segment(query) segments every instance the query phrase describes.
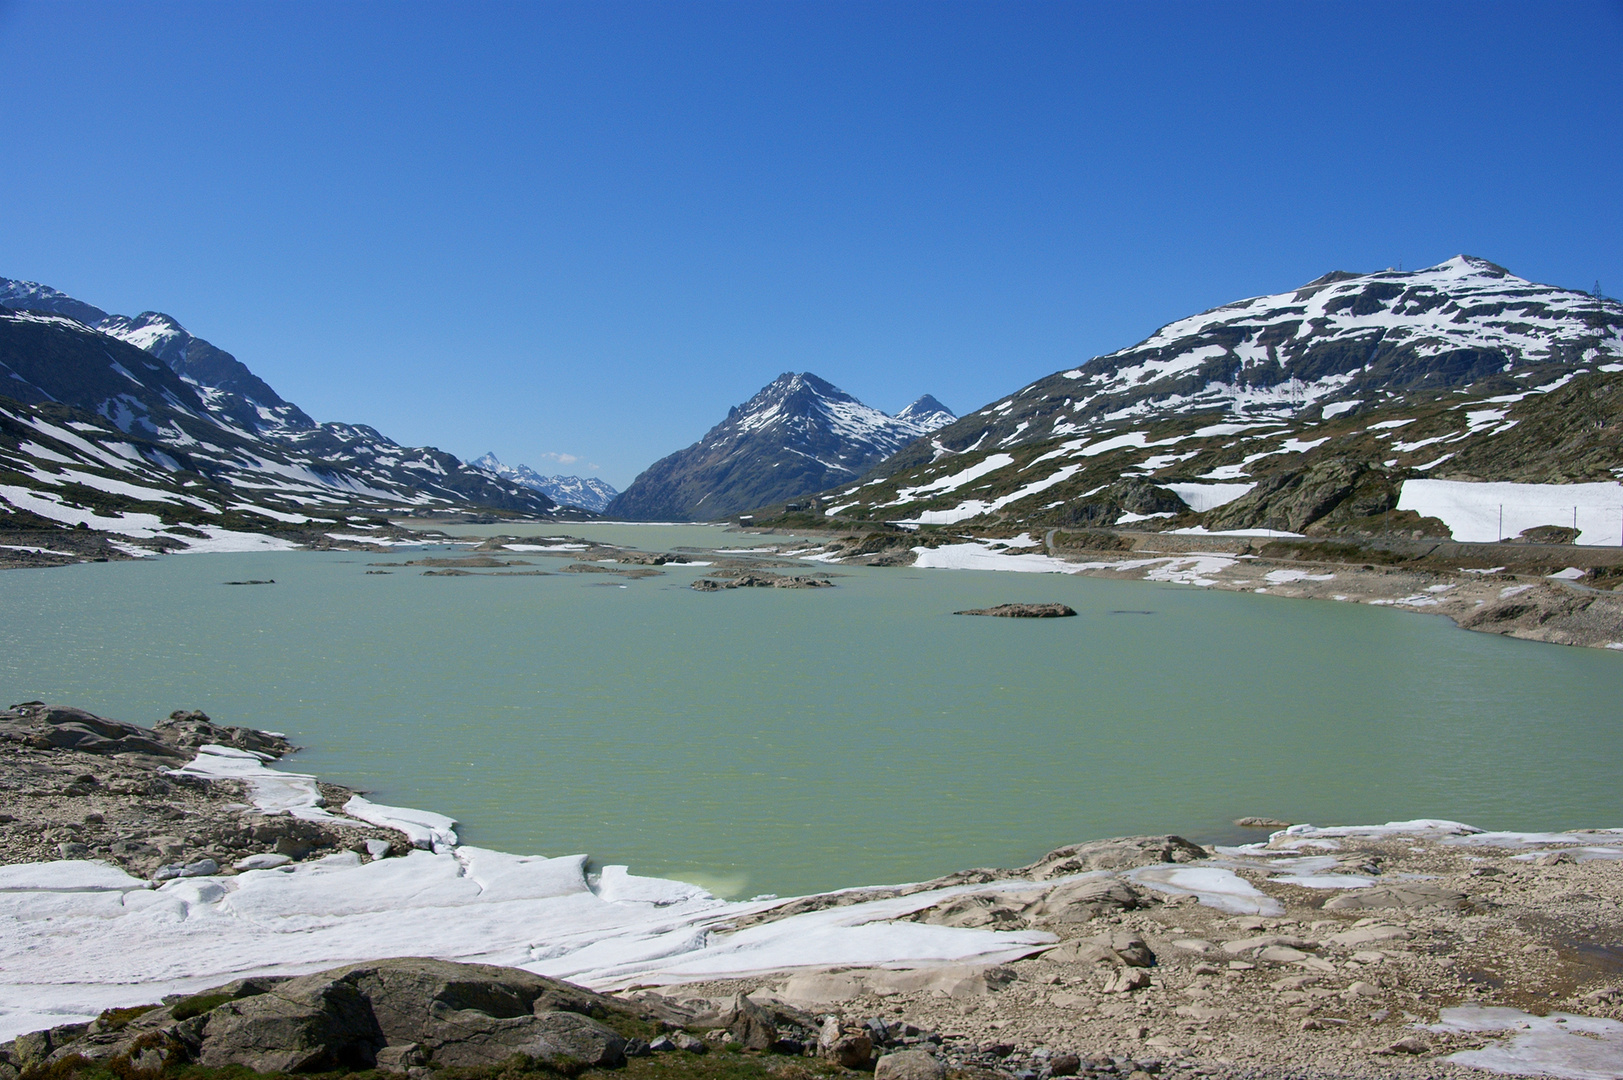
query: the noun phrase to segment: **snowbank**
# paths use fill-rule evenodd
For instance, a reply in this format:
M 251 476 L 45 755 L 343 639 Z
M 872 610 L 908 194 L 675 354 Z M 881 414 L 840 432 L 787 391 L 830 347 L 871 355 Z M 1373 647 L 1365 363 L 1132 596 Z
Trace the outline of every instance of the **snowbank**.
M 1576 517 L 1579 544 L 1615 546 L 1623 542 L 1623 484 L 1615 482 L 1574 484 L 1481 483 L 1439 480 L 1407 480 L 1402 484 L 1398 508 L 1443 520 L 1456 540 L 1464 542 L 1492 542 L 1517 536 L 1520 532 L 1539 525 L 1572 526 Z

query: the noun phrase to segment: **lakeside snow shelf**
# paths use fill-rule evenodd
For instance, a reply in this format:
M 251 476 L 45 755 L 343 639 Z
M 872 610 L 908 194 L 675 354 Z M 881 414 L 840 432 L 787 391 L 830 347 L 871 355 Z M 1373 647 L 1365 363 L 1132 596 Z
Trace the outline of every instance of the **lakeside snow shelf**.
M 1455 821 L 1425 819 L 1374 826 L 1291 826 L 1261 843 L 1218 849 L 1210 862 L 1094 871 L 1039 881 L 1012 879 L 924 890 L 901 896 L 847 890 L 848 904 L 773 918 L 782 899 L 725 902 L 691 883 L 632 875 L 623 865 L 591 873 L 586 856 L 518 856 L 458 843 L 453 820 L 432 812 L 384 806 L 356 797 L 337 816 L 312 801 L 314 777 L 271 769 L 260 754 L 208 745 L 179 773 L 244 780 L 259 809 L 338 822 L 361 820 L 404 829 L 416 847 L 404 856 L 364 862 L 354 853 L 225 876 L 174 879 L 155 885 L 102 862 L 75 860 L 0 866 L 0 1040 L 176 993 L 193 993 L 249 975 L 299 975 L 350 962 L 411 955 L 514 966 L 605 990 L 811 968 L 850 967 L 926 968 L 958 964 L 990 965 L 1040 953 L 1059 940 L 1051 933 L 960 928 L 913 921 L 908 916 L 956 898 L 982 893 L 1038 896 L 1077 880 L 1118 878 L 1234 914 L 1279 914 L 1280 904 L 1234 871 L 1264 871 L 1270 879 L 1320 889 L 1368 889 L 1375 877 L 1332 873 L 1338 860 L 1302 849 L 1335 849 L 1347 838 L 1410 836 L 1439 843 L 1525 849 L 1526 859 L 1557 845 L 1581 861 L 1623 859 L 1623 830 L 1540 833 L 1486 832 Z M 1457 1061 L 1499 1071 L 1554 1070 L 1597 1050 L 1520 1015 L 1451 1010 L 1441 1020 L 1461 1030 L 1511 1031 L 1513 1038 Z M 1621 1030 L 1610 1020 L 1582 1032 L 1614 1044 Z

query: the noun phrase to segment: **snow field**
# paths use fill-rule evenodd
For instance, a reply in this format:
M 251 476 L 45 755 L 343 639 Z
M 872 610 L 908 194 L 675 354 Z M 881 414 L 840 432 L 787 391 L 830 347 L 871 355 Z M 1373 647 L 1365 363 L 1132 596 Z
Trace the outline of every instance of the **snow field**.
M 1493 542 L 1516 537 L 1522 531 L 1539 525 L 1573 526 L 1575 517 L 1580 532 L 1576 543 L 1587 545 L 1618 545 L 1623 542 L 1623 484 L 1612 482 L 1558 485 L 1430 480 L 1407 480 L 1402 485 L 1398 508 L 1443 520 L 1456 540 L 1464 542 Z

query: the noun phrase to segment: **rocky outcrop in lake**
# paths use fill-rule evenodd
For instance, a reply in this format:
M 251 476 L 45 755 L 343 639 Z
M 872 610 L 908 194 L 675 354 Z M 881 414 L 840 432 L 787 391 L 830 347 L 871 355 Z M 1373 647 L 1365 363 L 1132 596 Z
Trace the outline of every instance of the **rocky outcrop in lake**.
M 1048 618 L 1076 616 L 1077 612 L 1067 605 L 1060 603 L 1007 603 L 987 608 L 962 610 L 954 612 L 955 615 L 984 616 L 1015 618 Z

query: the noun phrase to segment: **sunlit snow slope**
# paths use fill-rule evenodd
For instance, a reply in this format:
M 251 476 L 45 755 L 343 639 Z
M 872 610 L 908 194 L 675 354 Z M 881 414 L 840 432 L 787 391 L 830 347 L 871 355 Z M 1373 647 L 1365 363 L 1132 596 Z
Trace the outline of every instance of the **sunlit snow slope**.
M 1327 275 L 1292 292 L 1241 301 L 1170 324 L 1136 345 L 1040 380 L 914 443 L 875 468 L 864 481 L 827 492 L 817 505 L 825 517 L 930 525 L 1111 526 L 1449 535 L 1437 509 L 1481 502 L 1470 489 L 1442 498 L 1404 493 L 1405 482 L 1416 479 L 1557 485 L 1614 481 L 1623 471 L 1623 304 L 1587 294 L 1528 282 L 1485 260 L 1461 256 L 1422 271 Z M 1541 504 L 1580 506 L 1557 492 L 1540 495 Z

